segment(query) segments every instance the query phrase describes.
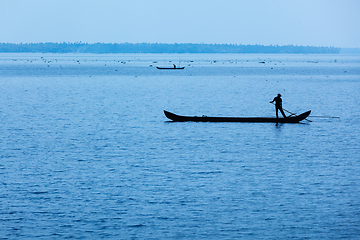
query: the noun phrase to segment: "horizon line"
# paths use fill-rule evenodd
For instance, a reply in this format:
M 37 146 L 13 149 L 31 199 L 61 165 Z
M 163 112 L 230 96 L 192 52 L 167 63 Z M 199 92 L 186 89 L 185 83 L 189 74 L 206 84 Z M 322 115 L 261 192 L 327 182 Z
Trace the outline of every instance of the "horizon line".
M 197 45 L 223 45 L 244 46 L 251 46 L 280 47 L 290 46 L 299 47 L 309 47 L 326 48 L 355 49 L 360 49 L 360 47 L 342 47 L 326 46 L 304 45 L 300 45 L 288 44 L 284 45 L 274 44 L 267 45 L 261 44 L 250 44 L 228 43 L 203 43 L 205 42 L 198 43 L 190 43 L 192 42 L 183 43 L 173 42 L 175 43 L 154 42 L 101 42 L 91 42 L 93 43 L 79 41 L 77 42 L 53 42 L 49 41 L 51 42 L 22 42 L 18 43 L 10 42 L 0 42 L 0 44 L 19 44 L 17 45 L 24 44 L 43 44 L 47 43 L 62 44 L 90 44 L 88 45 L 95 44 L 153 44 L 174 45 L 190 44 Z

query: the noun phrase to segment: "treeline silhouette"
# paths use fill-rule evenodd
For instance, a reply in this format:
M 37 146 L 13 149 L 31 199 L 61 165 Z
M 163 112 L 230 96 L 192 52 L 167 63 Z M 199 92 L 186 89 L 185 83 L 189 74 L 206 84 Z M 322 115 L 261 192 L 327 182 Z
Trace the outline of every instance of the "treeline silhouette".
M 91 44 L 87 43 L 57 43 L 47 42 L 45 43 L 22 43 L 18 44 L 12 43 L 0 43 L 0 52 L 8 52 L 17 53 L 21 52 L 40 53 L 110 53 L 296 53 L 294 54 L 301 53 L 309 54 L 316 53 L 321 54 L 332 53 L 340 53 L 341 48 L 329 47 L 299 46 L 289 45 L 282 46 L 276 45 L 265 46 L 263 45 L 249 45 L 227 44 L 204 44 L 182 43 L 166 44 L 168 43 L 95 43 Z

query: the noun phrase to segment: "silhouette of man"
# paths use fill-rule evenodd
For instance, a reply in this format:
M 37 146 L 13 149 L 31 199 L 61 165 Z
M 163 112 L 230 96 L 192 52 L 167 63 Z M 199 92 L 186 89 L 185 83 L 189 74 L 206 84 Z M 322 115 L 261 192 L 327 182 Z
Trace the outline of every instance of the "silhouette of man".
M 279 94 L 269 103 L 271 103 L 275 102 L 276 112 L 276 116 L 278 119 L 278 112 L 279 110 L 285 119 L 286 117 L 286 116 L 284 112 L 282 107 L 282 103 L 281 94 Z

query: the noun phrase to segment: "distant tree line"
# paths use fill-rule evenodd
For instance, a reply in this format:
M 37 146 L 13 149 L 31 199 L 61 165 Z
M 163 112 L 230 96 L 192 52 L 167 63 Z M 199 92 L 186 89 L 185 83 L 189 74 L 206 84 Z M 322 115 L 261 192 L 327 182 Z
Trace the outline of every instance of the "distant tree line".
M 287 53 L 324 54 L 328 53 L 332 54 L 336 53 L 340 53 L 341 48 L 329 47 L 299 46 L 289 45 L 282 46 L 276 45 L 265 46 L 263 45 L 249 45 L 227 44 L 206 44 L 178 43 L 171 44 L 161 43 L 95 43 L 91 44 L 87 43 L 57 43 L 48 42 L 44 43 L 22 43 L 18 44 L 10 43 L 0 43 L 0 52 L 17 53 L 21 52 L 40 53 L 96 53 L 100 54 L 105 53 Z

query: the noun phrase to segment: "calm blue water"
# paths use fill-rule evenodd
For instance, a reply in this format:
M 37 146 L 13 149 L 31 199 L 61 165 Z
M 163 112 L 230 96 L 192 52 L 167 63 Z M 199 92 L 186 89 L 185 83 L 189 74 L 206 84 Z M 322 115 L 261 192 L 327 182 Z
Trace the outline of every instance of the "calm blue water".
M 0 239 L 207 239 L 359 239 L 360 229 L 360 55 L 224 55 L 118 54 L 114 55 L 54 54 L 0 54 L 0 203 Z M 282 93 L 285 109 L 298 113 L 312 109 L 312 116 L 335 116 L 341 119 L 310 117 L 301 124 L 244 123 L 170 123 L 163 114 L 163 109 L 184 115 L 231 116 L 275 116 L 274 106 L 269 103 L 278 93 Z M 183 70 L 171 71 L 156 70 L 155 66 L 171 67 L 174 64 L 187 67 Z

